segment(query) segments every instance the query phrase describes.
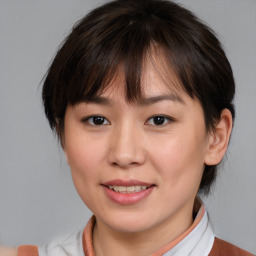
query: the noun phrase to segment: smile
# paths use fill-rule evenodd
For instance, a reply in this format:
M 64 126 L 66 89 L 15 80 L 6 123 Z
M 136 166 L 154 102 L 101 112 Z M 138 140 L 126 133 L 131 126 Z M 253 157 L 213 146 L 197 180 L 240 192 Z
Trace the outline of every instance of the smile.
M 132 186 L 115 186 L 112 185 L 108 186 L 108 188 L 116 192 L 121 193 L 134 193 L 143 191 L 147 189 L 149 187 L 145 186 L 138 186 L 140 185 Z
M 107 197 L 112 201 L 118 204 L 123 205 L 129 205 L 139 203 L 140 201 L 144 201 L 155 190 L 156 186 L 155 184 L 146 183 L 141 181 L 135 180 L 112 180 L 102 184 L 101 184 Z

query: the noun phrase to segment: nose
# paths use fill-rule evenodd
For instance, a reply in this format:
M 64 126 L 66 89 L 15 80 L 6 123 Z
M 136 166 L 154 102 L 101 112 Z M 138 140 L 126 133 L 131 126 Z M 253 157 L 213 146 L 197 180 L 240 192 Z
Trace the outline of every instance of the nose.
M 145 161 L 146 157 L 143 145 L 143 138 L 142 134 L 139 129 L 136 125 L 127 124 L 123 124 L 120 128 L 114 129 L 110 140 L 109 145 L 108 159 L 111 165 L 126 169 L 131 167 L 138 166 L 142 165 Z

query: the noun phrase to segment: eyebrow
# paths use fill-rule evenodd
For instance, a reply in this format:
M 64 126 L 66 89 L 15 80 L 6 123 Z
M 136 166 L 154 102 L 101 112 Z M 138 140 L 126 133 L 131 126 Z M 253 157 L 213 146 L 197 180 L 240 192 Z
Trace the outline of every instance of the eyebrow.
M 167 100 L 177 102 L 184 104 L 185 104 L 184 100 L 179 96 L 175 94 L 168 94 L 166 95 L 159 95 L 146 98 L 139 99 L 137 102 L 137 104 L 142 106 L 146 106 L 157 103 L 163 101 Z M 93 96 L 93 97 L 83 100 L 83 102 L 88 103 L 93 103 L 108 106 L 112 105 L 112 103 L 110 99 L 102 96 Z
M 88 103 L 93 103 L 103 105 L 111 105 L 111 101 L 107 98 L 102 96 L 95 96 L 88 98 L 84 100 L 83 101 L 83 102 Z
M 154 96 L 146 98 L 143 98 L 143 99 L 139 101 L 139 105 L 141 105 L 145 106 L 160 102 L 161 101 L 169 100 L 170 101 L 178 102 L 184 104 L 185 104 L 183 99 L 179 96 L 175 94 L 170 94 L 166 95 L 162 95 Z

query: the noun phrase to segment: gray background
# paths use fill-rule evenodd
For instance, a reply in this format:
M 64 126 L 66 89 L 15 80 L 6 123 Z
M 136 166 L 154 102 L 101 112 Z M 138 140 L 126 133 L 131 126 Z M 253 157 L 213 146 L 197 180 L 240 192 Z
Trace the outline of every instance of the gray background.
M 50 130 L 43 113 L 40 97 L 40 82 L 59 44 L 75 22 L 91 9 L 105 1 L 95 0 L 37 0 L 0 0 L 0 243 L 14 246 L 25 243 L 34 244 L 42 244 L 61 234 L 70 232 L 83 227 L 91 214 L 77 196 L 71 180 L 70 173 L 56 139 Z M 217 235 L 256 254 L 256 146 L 256 101 L 255 97 L 256 91 L 255 81 L 256 65 L 256 0 L 179 0 L 179 2 L 190 8 L 211 26 L 217 33 L 223 44 L 232 65 L 237 85 L 237 95 L 235 100 L 237 111 L 237 115 L 231 143 L 225 164 L 222 169 L 215 189 L 211 196 L 205 199 L 215 231 Z

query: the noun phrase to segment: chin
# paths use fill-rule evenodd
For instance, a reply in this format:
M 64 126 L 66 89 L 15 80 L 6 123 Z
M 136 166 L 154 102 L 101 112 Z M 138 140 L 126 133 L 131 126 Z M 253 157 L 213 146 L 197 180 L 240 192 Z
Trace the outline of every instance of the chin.
M 144 212 L 144 214 L 135 213 L 131 213 L 127 212 L 128 213 L 120 213 L 116 215 L 109 216 L 108 218 L 105 217 L 101 218 L 101 216 L 97 217 L 96 215 L 96 219 L 101 219 L 101 221 L 105 223 L 110 228 L 119 232 L 126 233 L 139 233 L 148 230 L 154 226 L 154 220 L 153 216 L 146 216 Z

